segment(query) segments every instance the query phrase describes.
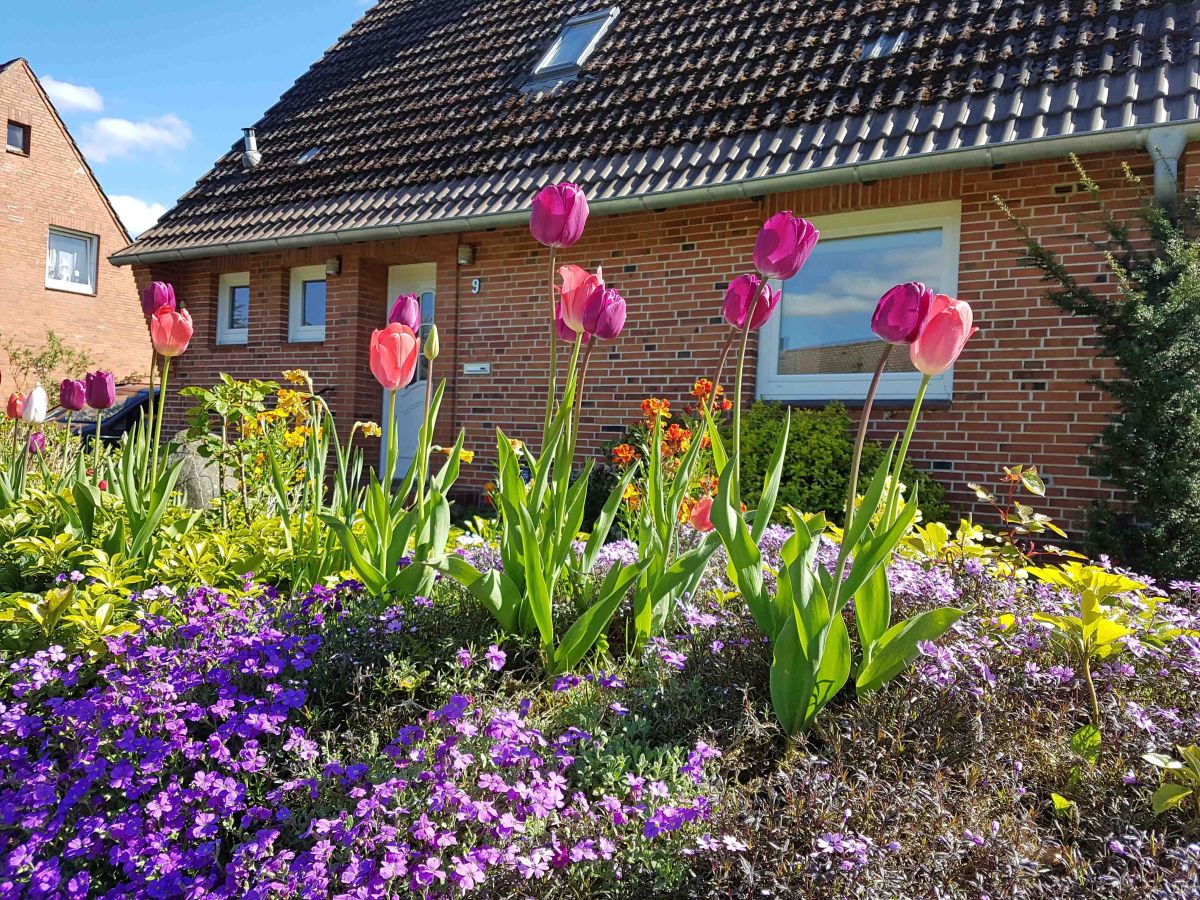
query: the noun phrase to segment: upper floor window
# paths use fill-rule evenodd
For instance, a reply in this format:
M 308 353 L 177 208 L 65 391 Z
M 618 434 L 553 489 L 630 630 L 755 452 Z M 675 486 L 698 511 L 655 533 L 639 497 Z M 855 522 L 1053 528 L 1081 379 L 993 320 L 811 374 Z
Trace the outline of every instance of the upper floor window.
M 250 305 L 250 277 L 248 271 L 237 273 L 225 273 L 220 276 L 217 310 L 216 344 L 244 344 L 248 342 L 248 336 Z
M 615 6 L 574 17 L 567 21 L 542 56 L 531 74 L 528 87 L 536 86 L 575 74 L 584 64 L 619 13 L 619 8 Z
M 325 340 L 326 308 L 326 270 L 324 264 L 292 268 L 290 280 L 289 324 L 289 340 L 293 342 L 320 341 Z
M 831 215 L 813 220 L 822 236 L 802 271 L 783 284 L 780 311 L 761 329 L 758 365 L 758 393 L 761 398 L 818 402 L 862 400 L 884 345 L 870 332 L 871 315 L 880 296 L 894 284 L 919 280 L 939 293 L 956 294 L 958 274 L 960 203 L 953 202 Z M 914 398 L 922 376 L 911 367 L 907 353 L 901 347 L 891 353 L 877 396 L 885 400 L 909 400 Z M 928 398 L 950 399 L 951 372 L 931 380 Z
M 94 295 L 96 291 L 98 236 L 51 227 L 48 234 L 45 284 L 47 288 Z
M 31 130 L 29 125 L 9 120 L 7 123 L 6 146 L 7 151 L 19 154 L 29 155 Z

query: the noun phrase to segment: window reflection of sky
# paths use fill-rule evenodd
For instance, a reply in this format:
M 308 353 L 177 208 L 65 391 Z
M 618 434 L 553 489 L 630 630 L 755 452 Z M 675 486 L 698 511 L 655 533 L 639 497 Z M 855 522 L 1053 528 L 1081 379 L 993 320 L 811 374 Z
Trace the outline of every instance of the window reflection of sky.
M 820 240 L 800 274 L 785 283 L 780 326 L 780 351 L 850 344 L 873 339 L 870 324 L 871 315 L 880 296 L 893 285 L 908 281 L 924 281 L 937 289 L 936 281 L 943 270 L 943 232 L 940 228 L 887 234 Z

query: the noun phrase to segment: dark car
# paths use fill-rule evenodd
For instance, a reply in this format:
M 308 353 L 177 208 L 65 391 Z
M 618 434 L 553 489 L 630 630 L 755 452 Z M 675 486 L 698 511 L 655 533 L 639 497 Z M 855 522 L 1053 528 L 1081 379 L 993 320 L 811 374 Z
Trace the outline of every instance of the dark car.
M 149 410 L 151 391 L 146 383 L 130 383 L 116 386 L 116 404 L 103 412 L 100 428 L 100 438 L 107 443 L 118 443 Z M 72 431 L 86 443 L 90 443 L 96 432 L 96 411 L 86 408 L 79 412 L 72 413 L 59 406 L 48 416 L 49 420 L 65 424 L 70 416 Z M 156 399 L 160 388 L 154 387 L 153 395 Z

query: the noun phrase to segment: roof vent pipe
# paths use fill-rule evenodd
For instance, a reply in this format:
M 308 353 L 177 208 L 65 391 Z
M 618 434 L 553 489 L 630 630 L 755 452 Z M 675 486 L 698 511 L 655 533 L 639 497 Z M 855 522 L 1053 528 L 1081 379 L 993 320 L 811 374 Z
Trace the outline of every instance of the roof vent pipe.
M 256 136 L 256 129 L 252 127 L 243 129 L 244 135 L 244 151 L 241 158 L 243 169 L 250 170 L 255 168 L 262 162 L 262 154 L 258 151 Z
M 1175 205 L 1178 193 L 1178 163 L 1188 141 L 1186 128 L 1179 125 L 1152 128 L 1147 135 L 1147 148 L 1153 157 L 1154 165 L 1154 191 L 1156 200 L 1165 205 Z

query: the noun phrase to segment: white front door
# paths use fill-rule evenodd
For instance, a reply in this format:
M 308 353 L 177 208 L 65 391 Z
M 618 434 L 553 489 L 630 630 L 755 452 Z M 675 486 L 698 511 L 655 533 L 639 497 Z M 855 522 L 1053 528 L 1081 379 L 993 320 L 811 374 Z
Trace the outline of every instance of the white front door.
M 419 431 L 423 420 L 428 364 L 422 353 L 412 384 L 396 392 L 394 412 L 398 437 L 395 479 L 401 480 L 415 457 Z M 422 349 L 434 319 L 435 305 L 436 263 L 390 266 L 388 273 L 388 296 L 385 314 L 389 313 L 397 297 L 411 293 L 420 297 Z M 387 447 L 390 436 L 385 432 L 381 445 L 381 472 L 386 464 Z M 386 423 L 387 392 L 383 392 L 381 424 Z

